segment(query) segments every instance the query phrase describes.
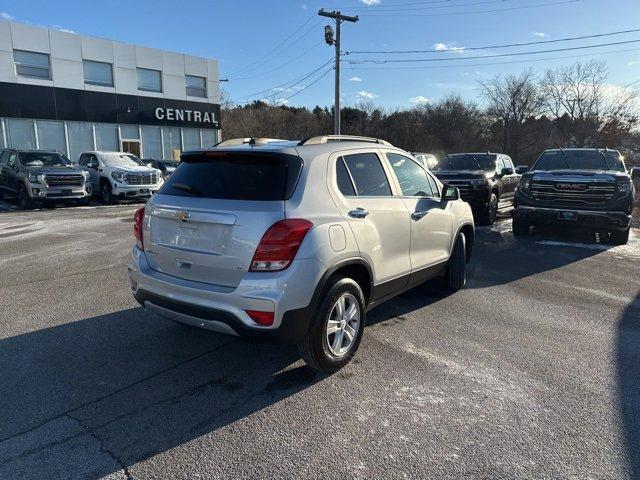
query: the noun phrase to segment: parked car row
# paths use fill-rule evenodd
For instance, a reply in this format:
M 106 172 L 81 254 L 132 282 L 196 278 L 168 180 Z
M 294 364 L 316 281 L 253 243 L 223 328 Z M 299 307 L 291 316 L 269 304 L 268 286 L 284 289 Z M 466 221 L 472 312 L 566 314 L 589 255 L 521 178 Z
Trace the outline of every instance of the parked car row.
M 178 163 L 165 160 L 153 160 L 143 161 L 130 153 L 93 151 L 81 153 L 76 165 L 65 156 L 57 151 L 37 150 L 5 149 L 0 152 L 0 197 L 11 196 L 16 198 L 20 207 L 24 209 L 36 208 L 48 204 L 66 203 L 80 205 L 87 205 L 93 196 L 99 196 L 103 203 L 110 203 L 122 199 L 147 199 L 156 192 L 173 171 Z

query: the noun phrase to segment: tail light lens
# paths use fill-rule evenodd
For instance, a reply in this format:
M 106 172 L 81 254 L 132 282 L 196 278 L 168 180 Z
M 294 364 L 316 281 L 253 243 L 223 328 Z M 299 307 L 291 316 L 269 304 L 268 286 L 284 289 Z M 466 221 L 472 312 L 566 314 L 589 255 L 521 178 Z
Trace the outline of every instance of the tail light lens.
M 143 223 L 145 211 L 145 207 L 138 209 L 134 214 L 134 235 L 136 239 L 136 243 L 138 247 L 142 250 L 144 250 L 143 231 Z
M 286 269 L 290 264 L 294 258 L 304 238 L 313 225 L 310 221 L 303 219 L 285 219 L 277 222 L 270 226 L 263 236 L 255 252 L 250 266 L 249 271 L 277 271 Z
M 252 320 L 254 320 L 257 324 L 267 326 L 273 325 L 274 319 L 274 312 L 273 312 L 247 310 L 246 312 Z

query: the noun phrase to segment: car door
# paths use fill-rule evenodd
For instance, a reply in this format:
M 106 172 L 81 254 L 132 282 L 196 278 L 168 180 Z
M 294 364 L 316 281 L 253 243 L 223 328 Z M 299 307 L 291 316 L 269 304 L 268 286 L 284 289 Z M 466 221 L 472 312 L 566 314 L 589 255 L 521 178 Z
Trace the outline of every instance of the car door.
M 507 175 L 509 183 L 508 182 L 509 188 L 509 199 L 513 200 L 518 181 L 519 181 L 520 175 L 515 172 L 515 167 L 511 158 L 505 155 L 504 158 L 505 166 L 511 170 L 511 174 Z
M 98 158 L 95 154 L 82 154 L 86 156 L 86 165 L 84 169 L 89 172 L 90 178 L 91 183 L 93 192 L 99 192 L 100 182 L 100 166 Z
M 5 164 L 9 154 L 9 150 L 4 150 L 0 152 L 0 193 L 5 190 L 5 170 L 4 172 Z
M 442 204 L 437 184 L 434 180 L 429 178 L 430 174 L 420 165 L 411 158 L 402 154 L 391 152 L 386 152 L 386 158 L 389 163 L 406 207 L 411 226 L 411 235 L 410 256 L 412 271 L 412 283 L 418 283 L 431 276 L 433 267 L 447 260 L 452 238 L 452 222 L 448 204 Z
M 348 221 L 357 243 L 362 257 L 367 260 L 373 271 L 374 277 L 373 300 L 379 300 L 407 286 L 411 269 L 410 260 L 410 220 L 404 203 L 400 197 L 394 194 L 389 177 L 390 172 L 384 165 L 379 152 L 369 150 L 350 153 L 337 153 L 330 156 L 338 189 L 336 203 L 343 217 Z

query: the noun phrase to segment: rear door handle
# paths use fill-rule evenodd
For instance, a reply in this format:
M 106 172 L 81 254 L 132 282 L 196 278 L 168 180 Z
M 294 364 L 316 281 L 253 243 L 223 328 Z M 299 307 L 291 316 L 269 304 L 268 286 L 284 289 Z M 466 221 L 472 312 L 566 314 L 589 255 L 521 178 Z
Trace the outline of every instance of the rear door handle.
M 360 207 L 359 207 L 354 210 L 348 212 L 348 215 L 353 218 L 358 218 L 362 219 L 366 217 L 369 213 L 368 211 Z
M 418 220 L 424 217 L 428 212 L 424 211 L 416 211 L 411 214 L 411 218 L 415 220 Z

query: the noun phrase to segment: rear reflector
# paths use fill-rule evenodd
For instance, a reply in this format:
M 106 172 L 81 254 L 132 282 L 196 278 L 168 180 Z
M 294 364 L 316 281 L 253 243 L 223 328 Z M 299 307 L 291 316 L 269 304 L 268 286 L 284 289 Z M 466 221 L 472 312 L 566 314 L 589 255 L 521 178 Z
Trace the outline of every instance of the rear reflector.
M 246 312 L 252 320 L 253 320 L 258 324 L 262 325 L 267 326 L 273 325 L 274 319 L 274 312 L 255 311 L 251 310 L 246 310 Z
M 277 222 L 270 226 L 263 236 L 255 252 L 250 266 L 249 271 L 277 271 L 286 269 L 290 264 L 294 258 L 304 238 L 313 225 L 310 221 L 303 219 L 285 219 Z
M 144 250 L 143 235 L 143 223 L 145 211 L 145 207 L 138 209 L 134 214 L 134 235 L 136 239 L 136 243 L 138 247 L 142 250 Z

